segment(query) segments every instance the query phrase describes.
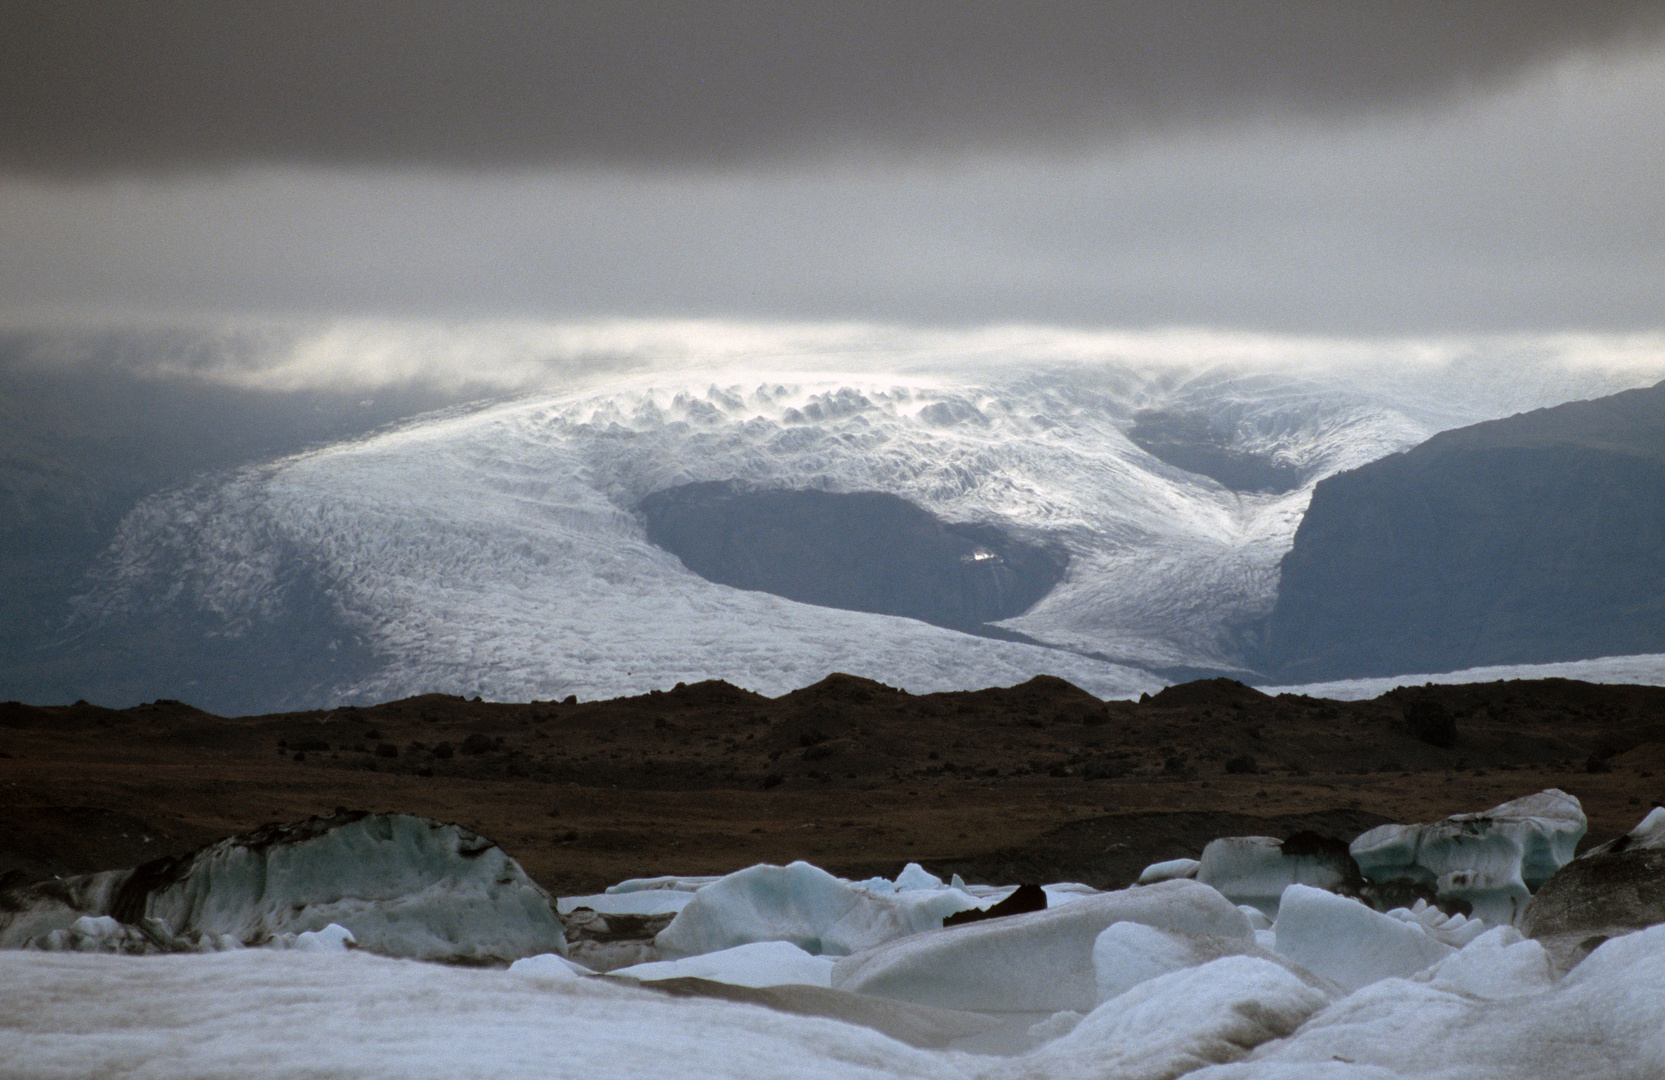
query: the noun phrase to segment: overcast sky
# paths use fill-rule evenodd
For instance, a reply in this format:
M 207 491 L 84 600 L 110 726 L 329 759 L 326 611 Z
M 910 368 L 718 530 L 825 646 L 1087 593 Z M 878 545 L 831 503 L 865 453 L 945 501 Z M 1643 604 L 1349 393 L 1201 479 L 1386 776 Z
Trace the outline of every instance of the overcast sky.
M 53 317 L 230 314 L 562 319 L 599 317 L 848 320 L 951 327 L 1016 322 L 1092 327 L 1180 326 L 1322 335 L 1661 331 L 1665 311 L 1665 3 L 1614 0 L 1039 4 L 954 2 L 446 3 L 419 0 L 148 4 L 33 1 L 0 7 L 0 314 L 14 324 Z

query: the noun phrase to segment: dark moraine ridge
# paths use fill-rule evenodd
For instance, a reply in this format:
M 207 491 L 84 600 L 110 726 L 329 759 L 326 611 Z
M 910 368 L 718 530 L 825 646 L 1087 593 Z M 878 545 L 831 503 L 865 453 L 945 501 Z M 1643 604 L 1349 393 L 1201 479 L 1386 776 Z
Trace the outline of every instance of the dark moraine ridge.
M 1665 383 L 1600 399 L 1576 402 L 1443 433 L 1416 447 L 1320 482 L 1283 565 L 1279 595 L 1268 625 L 1262 667 L 1292 681 L 1460 669 L 1481 665 L 1546 662 L 1665 651 Z
M 898 496 L 879 492 L 835 493 L 815 490 L 749 489 L 733 482 L 701 482 L 668 489 L 649 495 L 640 505 L 650 541 L 679 556 L 690 570 L 713 582 L 834 608 L 902 616 L 969 632 L 996 633 L 984 624 L 1023 613 L 1054 587 L 1067 569 L 1067 555 L 1057 548 L 1020 541 L 989 525 L 948 523 Z

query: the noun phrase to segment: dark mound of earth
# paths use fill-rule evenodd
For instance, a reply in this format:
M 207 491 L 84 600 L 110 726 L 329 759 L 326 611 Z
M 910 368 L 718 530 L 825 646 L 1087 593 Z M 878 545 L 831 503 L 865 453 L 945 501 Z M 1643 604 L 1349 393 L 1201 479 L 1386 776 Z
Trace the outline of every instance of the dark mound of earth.
M 646 497 L 639 506 L 650 541 L 678 556 L 690 570 L 713 582 L 822 606 L 907 617 L 959 630 L 989 634 L 984 624 L 1020 614 L 1048 593 L 1064 575 L 1068 556 L 1058 549 L 1017 540 L 995 526 L 946 522 L 896 495 L 878 492 L 837 493 L 813 490 L 751 490 L 733 482 L 702 482 L 663 490 Z

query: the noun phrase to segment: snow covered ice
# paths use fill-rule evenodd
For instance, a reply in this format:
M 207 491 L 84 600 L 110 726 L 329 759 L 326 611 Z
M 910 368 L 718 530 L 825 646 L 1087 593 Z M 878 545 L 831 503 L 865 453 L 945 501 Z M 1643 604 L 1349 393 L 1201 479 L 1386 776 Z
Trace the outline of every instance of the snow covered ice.
M 1459 425 L 1621 387 L 1590 372 L 1504 365 L 1394 374 L 1390 366 L 1275 376 L 1241 367 L 1151 369 L 1112 361 L 1058 365 L 1012 357 L 998 366 L 945 364 L 884 376 L 838 367 L 792 374 L 748 364 L 648 373 L 484 409 L 424 419 L 390 432 L 251 468 L 148 499 L 129 514 L 77 603 L 81 629 L 144 623 L 157 610 L 191 614 L 204 634 L 281 649 L 300 632 L 284 620 L 325 607 L 341 649 L 333 685 L 243 687 L 244 711 L 393 699 L 430 690 L 505 700 L 614 697 L 713 677 L 775 696 L 839 670 L 920 692 L 1015 684 L 1046 672 L 1104 697 L 1126 697 L 1161 688 L 1150 668 L 1241 666 L 1237 628 L 1269 611 L 1282 558 L 1317 481 Z M 646 496 L 685 483 L 731 480 L 759 487 L 889 492 L 951 522 L 996 526 L 1019 539 L 1054 544 L 1070 555 L 1065 578 L 1030 610 L 1000 624 L 1032 640 L 996 640 L 897 617 L 807 605 L 705 581 L 648 540 L 637 508 Z M 1301 484 L 1286 493 L 1235 491 L 1159 460 L 1128 439 L 1135 413 L 1153 408 L 1197 415 L 1230 437 L 1234 448 L 1295 469 Z
M 976 898 L 958 889 L 919 889 L 904 870 L 893 890 L 883 893 L 851 885 L 806 862 L 796 862 L 786 867 L 758 865 L 728 876 L 699 890 L 655 941 L 668 956 L 690 956 L 759 941 L 788 941 L 812 954 L 846 955 L 891 939 L 939 926 L 945 916 L 977 906 Z
M 1665 924 L 1618 932 L 1564 968 L 1513 925 L 1445 913 L 1425 903 L 1384 913 L 1329 890 L 1292 882 L 1279 897 L 1275 920 L 1185 876 L 1107 893 L 1055 885 L 1048 910 L 940 929 L 942 912 L 989 902 L 1007 889 L 947 883 L 914 864 L 891 879 L 848 882 L 804 864 L 750 868 L 725 877 L 637 879 L 590 898 L 602 905 L 655 894 L 688 898 L 675 920 L 687 920 L 662 957 L 600 977 L 550 949 L 503 966 L 457 966 L 375 955 L 369 947 L 389 918 L 279 930 L 271 913 L 307 890 L 306 875 L 278 874 L 264 891 L 250 890 L 238 871 L 204 875 L 194 910 L 218 912 L 216 925 L 266 928 L 251 949 L 228 933 L 207 951 L 130 957 L 121 950 L 134 928 L 111 915 L 83 912 L 52 932 L 25 937 L 0 953 L 0 1075 L 19 1080 L 97 1076 L 149 1078 L 242 1077 L 794 1077 L 863 1078 L 1198 1077 L 1204 1080 L 1569 1078 L 1651 1080 L 1665 1074 Z M 420 873 L 407 882 L 429 929 L 481 902 L 465 888 L 438 893 Z M 362 817 L 317 833 L 337 847 L 354 843 Z M 433 828 L 411 819 L 428 840 L 406 852 L 418 866 L 434 863 Z M 1650 816 L 1632 834 L 1642 853 L 1660 830 Z M 1556 792 L 1505 806 L 1553 809 Z M 440 877 L 467 881 L 469 870 L 454 865 Z M 1496 859 L 1490 842 L 1472 849 L 1480 860 Z M 226 842 L 200 863 L 225 863 Z M 396 894 L 371 903 L 404 911 Z M 460 931 L 502 935 L 476 921 Z M 197 947 L 181 931 L 174 947 Z

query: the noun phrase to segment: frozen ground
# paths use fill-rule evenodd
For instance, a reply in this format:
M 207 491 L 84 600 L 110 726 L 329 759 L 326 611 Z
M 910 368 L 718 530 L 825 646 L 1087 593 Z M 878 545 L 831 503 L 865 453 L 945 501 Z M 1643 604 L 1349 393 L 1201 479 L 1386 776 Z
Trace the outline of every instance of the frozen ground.
M 1197 367 L 1009 361 L 934 365 L 884 375 L 838 366 L 781 377 L 768 362 L 640 373 L 479 411 L 426 419 L 392 432 L 257 467 L 147 500 L 129 515 L 79 600 L 78 635 L 121 624 L 145 633 L 160 617 L 185 617 L 201 640 L 251 643 L 257 656 L 295 648 L 344 656 L 333 685 L 257 685 L 244 711 L 387 700 L 430 690 L 502 700 L 614 697 L 714 677 L 776 696 L 839 670 L 920 692 L 1010 684 L 1050 672 L 1104 697 L 1131 697 L 1167 682 L 1148 671 L 1177 665 L 1231 669 L 1241 659 L 1244 627 L 1269 610 L 1281 558 L 1318 479 L 1412 445 L 1445 428 L 1646 382 L 1650 374 L 1619 375 L 1532 359 L 1313 369 L 1305 375 L 1265 374 L 1246 364 Z M 757 485 L 894 492 L 951 521 L 999 524 L 1018 536 L 1060 544 L 1072 557 L 1065 580 L 1029 612 L 1004 624 L 1043 645 L 973 637 L 911 620 L 821 608 L 708 583 L 647 541 L 634 507 L 649 493 L 686 482 L 733 479 Z M 1234 448 L 1297 469 L 1302 485 L 1282 495 L 1235 492 L 1145 454 L 1125 434 L 1141 408 L 1202 415 Z

